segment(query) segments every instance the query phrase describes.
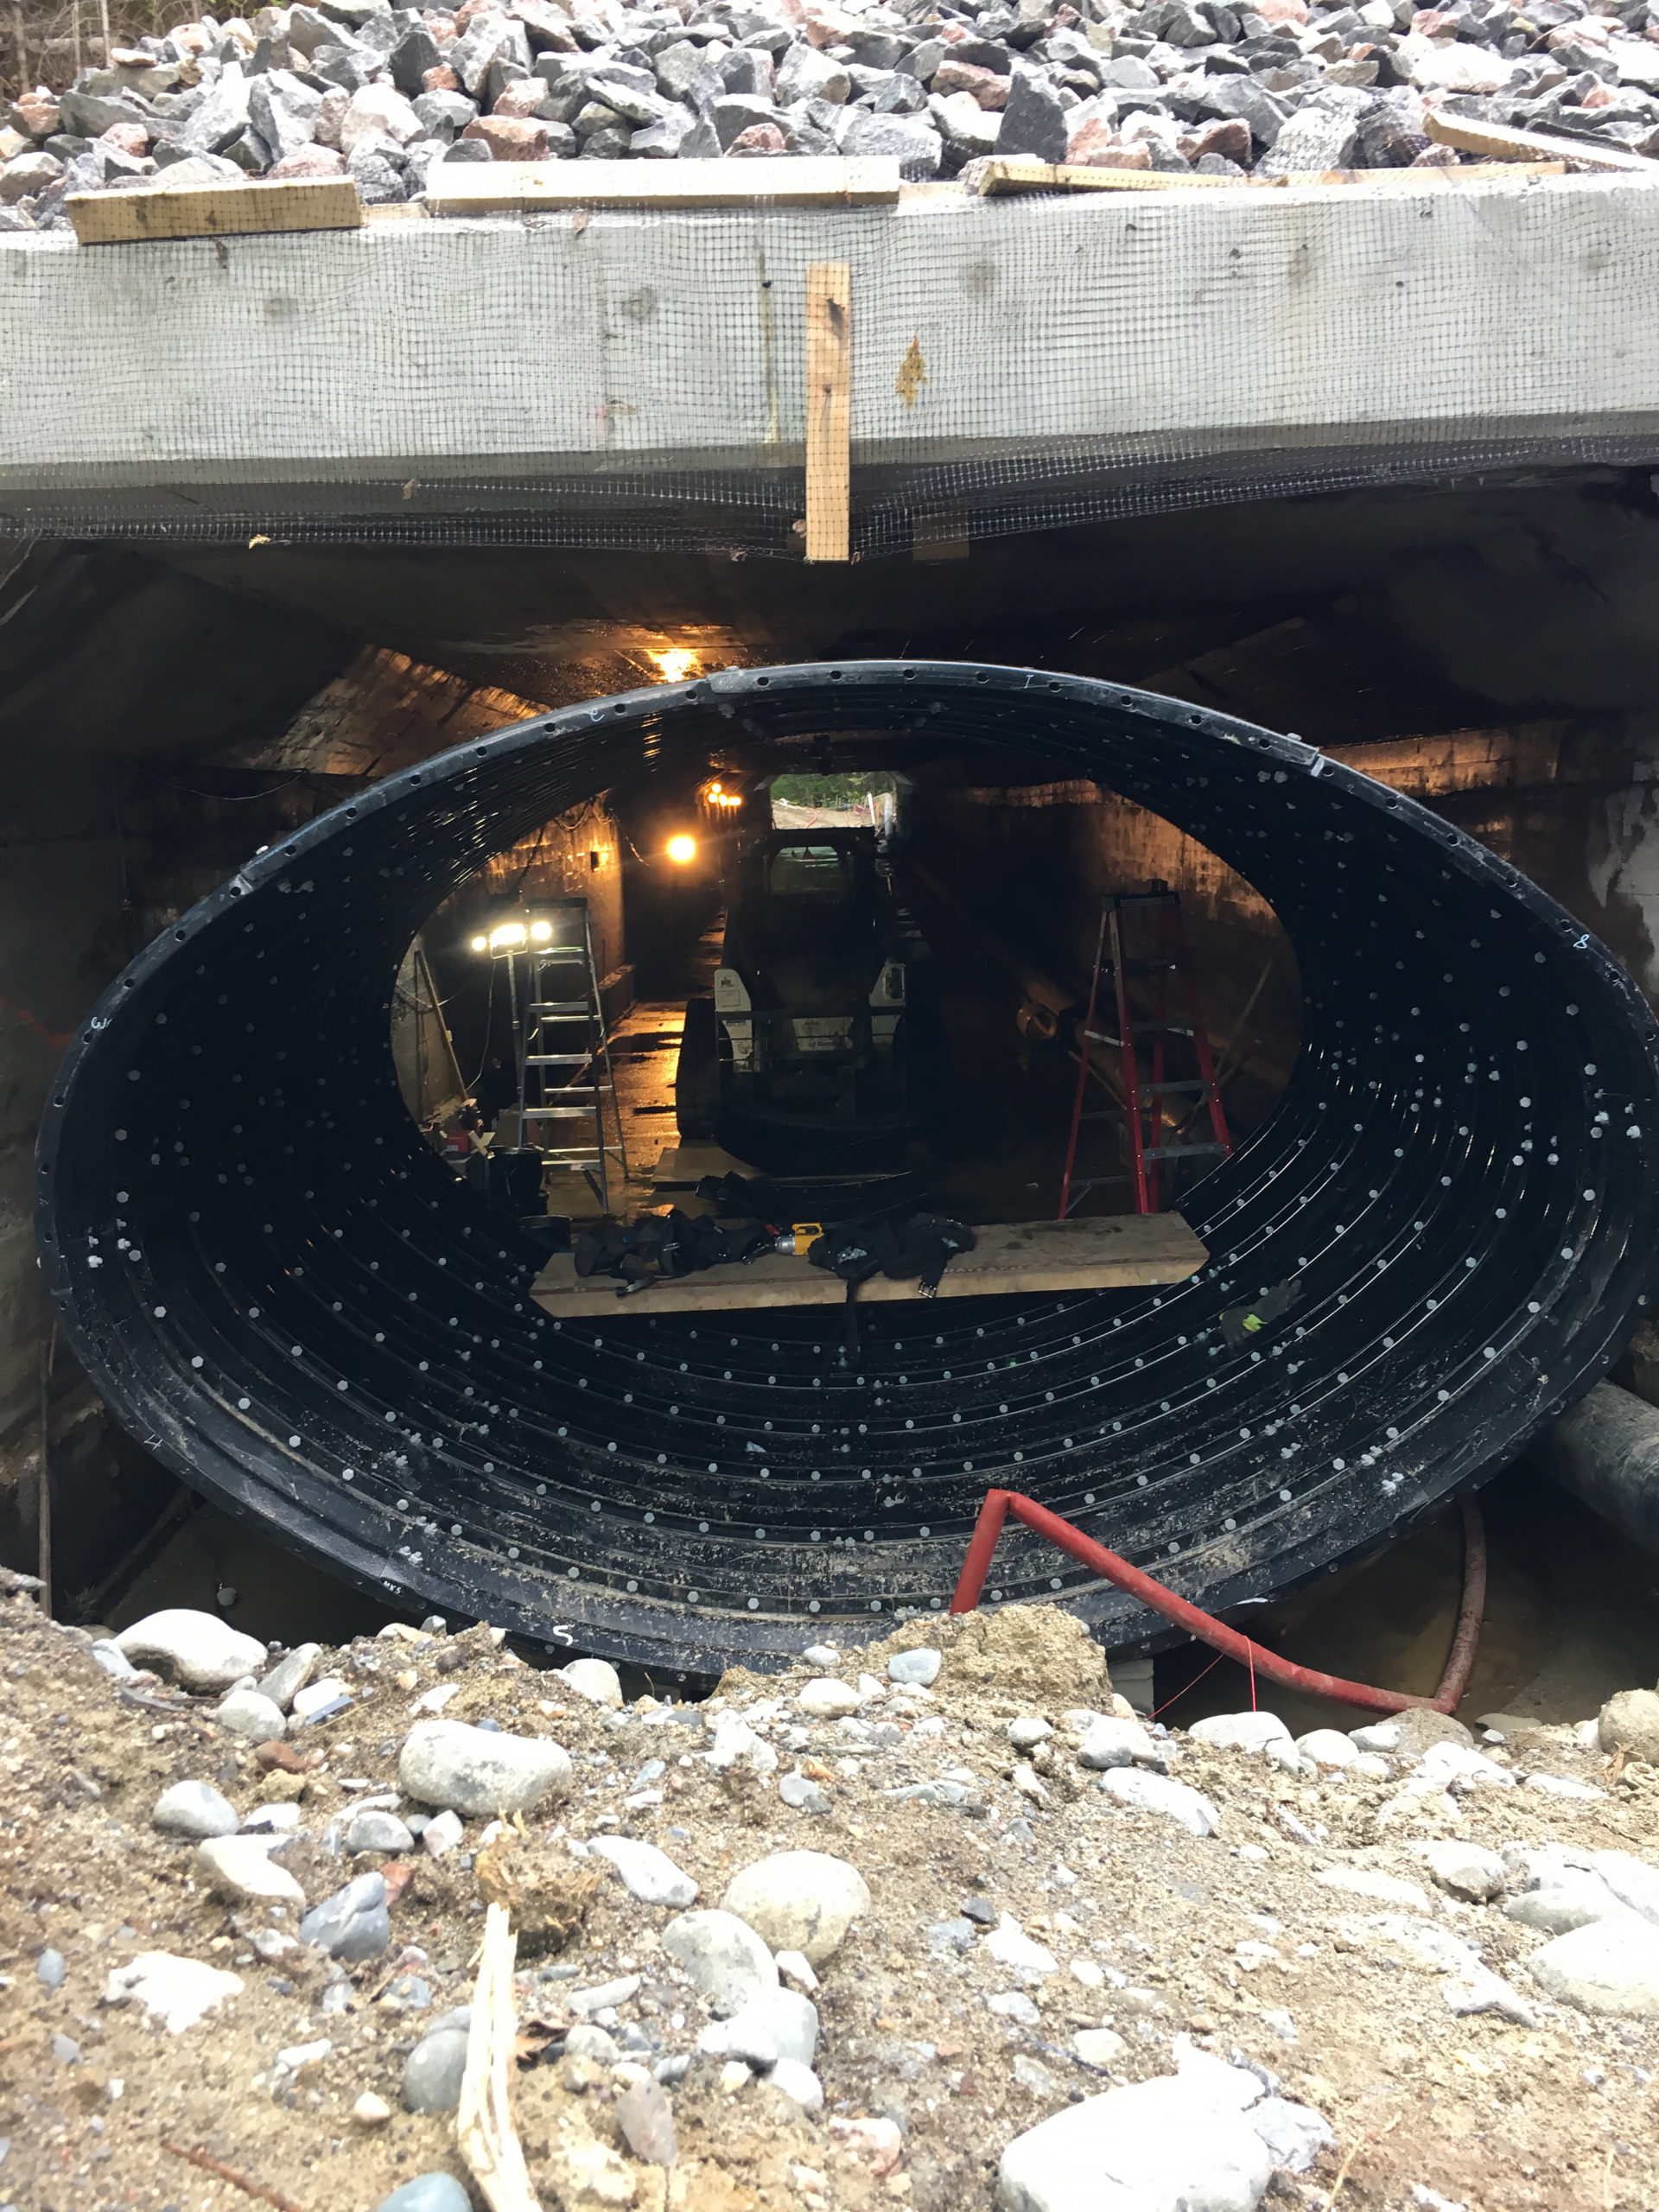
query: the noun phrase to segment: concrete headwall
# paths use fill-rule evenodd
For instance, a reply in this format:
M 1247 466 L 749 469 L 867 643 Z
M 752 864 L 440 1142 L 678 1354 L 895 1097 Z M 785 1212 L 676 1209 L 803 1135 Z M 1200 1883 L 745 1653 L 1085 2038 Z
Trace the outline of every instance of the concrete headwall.
M 1185 467 L 1236 475 L 1251 494 L 1364 478 L 1367 454 L 1441 474 L 1488 459 L 1651 455 L 1659 421 L 1659 187 L 1637 179 L 1581 176 L 1448 188 L 1433 177 L 1361 188 L 1115 194 L 989 200 L 915 195 L 888 209 L 654 213 L 367 224 L 361 231 L 84 248 L 58 235 L 0 238 L 0 529 L 76 511 L 93 530 L 135 517 L 200 532 L 214 514 L 289 504 L 302 534 L 371 511 L 394 537 L 453 508 L 535 481 L 737 467 L 753 475 L 799 468 L 804 442 L 804 270 L 810 261 L 846 260 L 853 270 L 852 436 L 855 473 L 972 464 L 1019 490 L 1100 469 L 1172 481 Z M 975 480 L 958 475 L 931 487 L 929 504 L 974 501 Z M 533 535 L 547 520 L 531 498 L 518 519 Z M 346 486 L 392 485 L 391 506 Z M 315 484 L 342 486 L 331 514 Z

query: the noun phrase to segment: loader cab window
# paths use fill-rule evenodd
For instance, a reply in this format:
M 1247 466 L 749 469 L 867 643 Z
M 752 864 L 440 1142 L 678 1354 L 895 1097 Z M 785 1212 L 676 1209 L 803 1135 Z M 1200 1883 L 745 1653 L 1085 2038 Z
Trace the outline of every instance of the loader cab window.
M 792 845 L 779 848 L 770 858 L 767 888 L 773 896 L 839 904 L 853 899 L 857 890 L 853 855 L 833 847 L 820 845 Z

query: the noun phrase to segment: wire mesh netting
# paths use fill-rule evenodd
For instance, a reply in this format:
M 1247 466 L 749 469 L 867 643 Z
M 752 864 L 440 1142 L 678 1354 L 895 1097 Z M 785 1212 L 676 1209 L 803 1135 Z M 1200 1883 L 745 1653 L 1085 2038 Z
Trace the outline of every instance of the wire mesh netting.
M 963 551 L 973 539 L 1179 507 L 1503 472 L 1659 460 L 1659 418 L 1637 321 L 1659 278 L 1655 188 L 1640 180 L 1578 177 L 1389 185 L 977 200 L 947 188 L 874 209 L 601 212 L 369 224 L 359 231 L 84 248 L 60 236 L 0 238 L 7 320 L 0 336 L 0 536 L 557 545 L 804 556 L 806 270 L 814 262 L 845 262 L 852 273 L 850 543 L 855 555 Z

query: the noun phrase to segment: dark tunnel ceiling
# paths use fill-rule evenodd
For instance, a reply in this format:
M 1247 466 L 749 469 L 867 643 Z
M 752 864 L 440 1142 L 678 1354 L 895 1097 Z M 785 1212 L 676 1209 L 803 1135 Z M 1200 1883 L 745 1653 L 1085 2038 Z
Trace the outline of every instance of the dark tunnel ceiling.
M 1648 1008 L 1606 951 L 1526 880 L 1436 816 L 1300 743 L 1176 702 L 1083 679 L 965 664 L 855 663 L 729 673 L 590 703 L 504 730 L 378 784 L 263 855 L 153 943 L 101 1001 L 69 1051 L 41 1139 L 39 1224 L 49 1294 L 87 1371 L 133 1433 L 204 1491 L 383 1597 L 550 1638 L 556 1624 L 596 1650 L 698 1668 L 798 1649 L 812 1626 L 878 1632 L 894 1612 L 945 1605 L 985 1487 L 1020 1487 L 1211 1609 L 1267 1596 L 1369 1549 L 1496 1470 L 1606 1365 L 1643 1295 L 1654 1236 L 1659 1051 Z M 874 728 L 910 746 L 996 745 L 1072 763 L 1199 838 L 1268 898 L 1294 944 L 1306 996 L 1303 1049 L 1277 1110 L 1185 1206 L 1212 1258 L 1179 1288 L 876 1309 L 853 1368 L 809 1312 L 556 1325 L 524 1295 L 537 1263 L 424 1146 L 399 1099 L 387 1037 L 393 975 L 415 929 L 483 860 L 570 804 L 683 755 Z M 998 1553 L 1001 1597 L 1063 1596 L 1112 1646 L 1150 1640 L 1152 1618 L 1021 1533 Z M 1221 1308 L 1294 1277 L 1302 1300 L 1263 1344 L 1235 1351 L 1218 1331 Z

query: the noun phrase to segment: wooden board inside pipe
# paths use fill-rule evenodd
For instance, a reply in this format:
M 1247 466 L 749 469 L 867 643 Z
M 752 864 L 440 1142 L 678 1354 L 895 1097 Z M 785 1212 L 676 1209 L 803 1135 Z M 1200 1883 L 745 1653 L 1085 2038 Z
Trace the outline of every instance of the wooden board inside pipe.
M 1205 1266 L 1208 1251 L 1179 1215 L 1173 1213 L 982 1225 L 976 1249 L 951 1259 L 938 1287 L 938 1299 L 1141 1287 L 1184 1281 Z M 560 1317 L 616 1318 L 620 1313 L 656 1313 L 841 1306 L 847 1296 L 843 1280 L 801 1256 L 772 1252 L 751 1262 L 713 1268 L 690 1275 L 656 1282 L 619 1300 L 620 1281 L 607 1275 L 578 1279 L 571 1254 L 555 1255 L 531 1287 L 531 1297 L 546 1311 Z M 923 1295 L 917 1282 L 875 1276 L 858 1287 L 861 1305 L 915 1300 Z

